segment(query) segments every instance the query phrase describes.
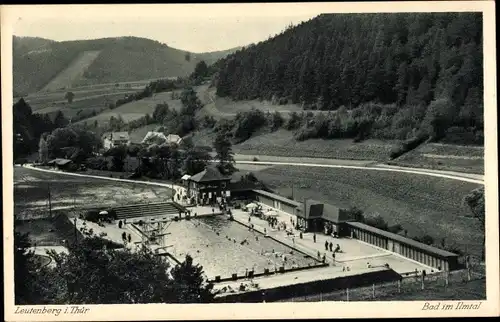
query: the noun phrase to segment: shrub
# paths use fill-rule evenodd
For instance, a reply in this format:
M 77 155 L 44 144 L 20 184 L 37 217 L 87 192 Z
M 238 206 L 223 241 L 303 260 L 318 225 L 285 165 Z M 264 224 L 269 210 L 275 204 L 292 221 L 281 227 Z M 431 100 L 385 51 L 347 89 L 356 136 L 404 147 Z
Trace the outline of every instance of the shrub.
M 392 150 L 390 154 L 390 158 L 393 159 L 397 158 L 402 155 L 414 149 L 424 142 L 429 138 L 428 135 L 424 134 L 419 134 L 419 135 L 411 139 L 404 142 L 397 147 Z
M 422 243 L 428 245 L 432 245 L 434 242 L 434 238 L 432 236 L 426 235 L 422 235 L 424 236 L 418 236 L 413 238 L 414 240 Z
M 389 226 L 387 230 L 388 231 L 392 233 L 393 233 L 397 234 L 403 230 L 403 228 L 400 224 L 396 224 L 396 225 Z
M 379 229 L 387 231 L 388 230 L 388 226 L 387 222 L 383 219 L 381 215 L 377 213 L 373 213 L 375 214 L 371 214 L 365 217 L 364 222 L 366 224 Z

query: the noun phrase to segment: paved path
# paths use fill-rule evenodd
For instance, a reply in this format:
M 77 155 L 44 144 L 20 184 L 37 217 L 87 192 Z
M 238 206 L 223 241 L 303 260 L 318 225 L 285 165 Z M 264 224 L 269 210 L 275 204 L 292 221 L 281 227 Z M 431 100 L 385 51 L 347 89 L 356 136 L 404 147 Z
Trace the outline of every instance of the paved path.
M 358 165 L 336 164 L 311 163 L 289 162 L 282 161 L 278 162 L 272 161 L 245 161 L 241 160 L 236 162 L 236 164 L 274 165 L 298 166 L 309 167 L 343 168 L 371 171 L 381 171 L 392 172 L 409 173 L 419 175 L 424 175 L 449 179 L 480 184 L 484 184 L 484 176 L 481 175 L 469 174 L 436 170 L 431 170 L 415 168 L 410 168 L 400 167 L 378 164 L 375 166 L 362 166 Z

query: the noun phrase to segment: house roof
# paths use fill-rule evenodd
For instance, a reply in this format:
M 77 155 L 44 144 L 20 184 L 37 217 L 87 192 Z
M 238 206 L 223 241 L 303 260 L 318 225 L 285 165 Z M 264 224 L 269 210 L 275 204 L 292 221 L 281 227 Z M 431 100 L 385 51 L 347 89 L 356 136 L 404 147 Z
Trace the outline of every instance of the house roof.
M 299 216 L 308 219 L 317 218 L 321 218 L 332 222 L 337 223 L 345 222 L 353 220 L 352 216 L 347 212 L 341 209 L 330 204 L 315 200 L 311 199 L 307 199 L 305 202 L 305 214 L 299 214 Z
M 191 178 L 191 176 L 187 174 L 183 175 L 181 178 L 182 180 L 186 180 L 190 178 Z
M 56 158 L 56 159 L 49 161 L 48 164 L 51 165 L 55 164 L 61 166 L 65 165 L 72 162 L 72 160 L 66 159 Z
M 249 181 L 239 181 L 235 182 L 231 182 L 228 186 L 228 189 L 233 192 L 251 191 L 256 189 L 259 185 L 253 182 Z
M 273 199 L 278 200 L 289 205 L 291 205 L 297 207 L 301 207 L 302 205 L 302 203 L 283 197 L 279 195 L 262 190 L 256 189 L 253 190 L 253 191 L 260 195 L 268 197 Z
M 424 244 L 408 238 L 370 226 L 359 222 L 349 222 L 348 225 L 357 228 L 367 231 L 371 232 L 371 233 L 391 239 L 407 245 L 412 246 L 418 249 L 426 252 L 433 255 L 437 255 L 443 257 L 457 257 L 458 255 L 451 252 L 447 251 L 428 245 Z
M 324 207 L 323 203 L 312 199 L 306 199 L 304 204 L 305 206 L 305 212 L 300 214 L 299 215 L 299 216 L 307 219 L 314 218 L 321 218 L 323 213 L 323 209 Z
M 111 137 L 113 141 L 116 140 L 129 140 L 129 133 L 127 132 L 108 132 L 103 135 L 103 139 L 111 139 Z
M 179 144 L 182 140 L 182 139 L 179 135 L 173 134 L 168 134 L 170 135 L 166 136 L 166 141 L 170 143 L 174 143 Z
M 167 139 L 167 138 L 163 132 L 161 132 L 149 131 L 146 135 L 142 141 L 142 143 L 144 143 L 148 140 L 153 139 L 151 138 L 156 138 L 161 139 L 166 141 Z
M 194 175 L 189 178 L 190 181 L 199 182 L 221 181 L 231 180 L 231 176 L 225 176 L 222 174 L 220 172 L 217 168 L 213 167 L 206 167 L 203 171 Z
M 322 217 L 324 219 L 335 223 L 339 223 L 346 222 L 354 220 L 353 216 L 348 212 L 343 209 L 338 208 L 332 205 L 328 204 L 325 203 L 324 205 Z

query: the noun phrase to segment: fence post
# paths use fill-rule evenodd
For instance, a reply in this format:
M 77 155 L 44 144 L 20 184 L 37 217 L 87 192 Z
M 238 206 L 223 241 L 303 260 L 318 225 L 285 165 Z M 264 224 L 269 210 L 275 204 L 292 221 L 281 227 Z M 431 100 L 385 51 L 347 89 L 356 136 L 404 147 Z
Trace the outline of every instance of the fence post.
M 347 288 L 346 291 L 346 298 L 348 302 L 349 300 L 349 288 Z
M 397 283 L 398 289 L 398 293 L 401 293 L 401 279 L 399 279 Z
M 322 292 L 320 292 L 320 302 L 322 302 Z
M 375 284 L 372 284 L 372 298 L 375 299 Z
M 471 270 L 470 266 L 469 257 L 467 257 L 466 262 L 467 274 L 467 278 L 469 282 L 471 279 Z
M 425 287 L 424 282 L 424 274 L 422 274 L 421 277 L 421 288 L 423 291 Z
M 445 286 L 446 288 L 449 284 L 449 273 L 448 271 L 444 271 L 445 277 Z

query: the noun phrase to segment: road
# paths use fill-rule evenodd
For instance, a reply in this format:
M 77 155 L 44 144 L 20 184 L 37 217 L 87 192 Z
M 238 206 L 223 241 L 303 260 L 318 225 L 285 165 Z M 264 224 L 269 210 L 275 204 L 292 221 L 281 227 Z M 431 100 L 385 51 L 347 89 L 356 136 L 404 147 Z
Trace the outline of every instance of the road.
M 382 164 L 375 161 L 363 160 L 349 160 L 337 159 L 315 158 L 293 157 L 280 157 L 260 155 L 259 156 L 236 154 L 234 156 L 236 164 L 270 165 L 277 166 L 291 166 L 314 167 L 341 168 L 365 170 L 366 171 L 379 171 L 394 172 L 409 173 L 417 175 L 424 175 L 449 179 L 480 184 L 484 184 L 484 175 L 449 171 L 428 169 L 404 167 Z M 254 158 L 259 159 L 254 161 Z
M 259 156 L 260 159 L 267 159 L 264 161 L 255 161 L 248 159 L 255 156 L 239 155 L 235 155 L 235 164 L 271 165 L 276 166 L 291 166 L 314 167 L 339 168 L 355 169 L 367 171 L 381 171 L 392 172 L 409 173 L 417 175 L 424 175 L 485 185 L 483 175 L 437 170 L 401 167 L 375 163 L 371 161 L 349 160 L 324 159 L 285 157 Z M 82 174 L 77 174 L 61 172 L 57 173 L 100 178 L 111 180 L 137 183 L 139 181 L 133 180 L 119 179 L 94 176 Z M 26 165 L 35 170 L 50 172 L 52 170 L 39 169 Z M 144 183 L 164 186 L 165 184 L 149 182 Z M 217 160 L 212 161 L 217 163 Z

